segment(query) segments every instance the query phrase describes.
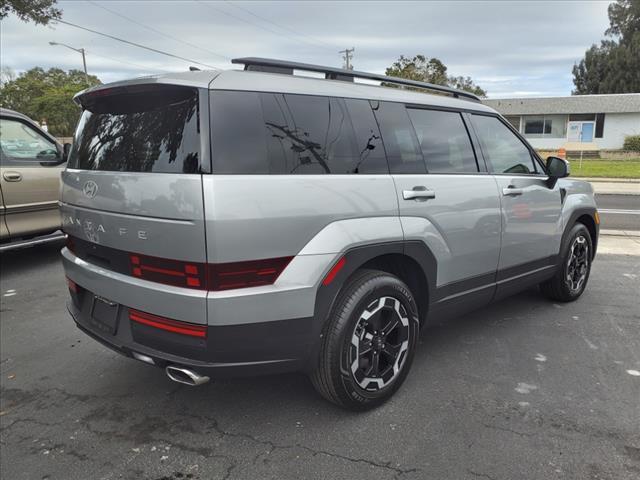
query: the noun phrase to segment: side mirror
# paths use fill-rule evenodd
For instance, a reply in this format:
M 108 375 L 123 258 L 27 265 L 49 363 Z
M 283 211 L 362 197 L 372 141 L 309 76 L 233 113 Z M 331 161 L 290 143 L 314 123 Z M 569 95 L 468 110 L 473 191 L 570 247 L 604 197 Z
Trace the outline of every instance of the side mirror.
M 570 169 L 569 162 L 559 157 L 549 156 L 546 161 L 546 166 L 549 173 L 548 184 L 549 188 L 553 188 L 559 178 L 564 178 L 570 175 Z
M 63 146 L 63 151 L 62 156 L 63 162 L 64 162 L 68 161 L 69 155 L 72 145 L 71 143 L 65 143 Z

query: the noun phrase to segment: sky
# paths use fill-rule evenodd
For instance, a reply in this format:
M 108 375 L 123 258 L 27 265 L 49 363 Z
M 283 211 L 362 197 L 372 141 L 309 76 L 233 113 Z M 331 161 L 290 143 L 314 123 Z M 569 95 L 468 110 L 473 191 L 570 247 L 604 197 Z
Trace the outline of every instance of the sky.
M 571 69 L 593 43 L 599 43 L 608 25 L 607 8 L 609 1 L 501 1 L 395 2 L 373 1 L 337 2 L 256 1 L 142 0 L 58 1 L 65 21 L 186 58 L 181 60 L 132 46 L 60 23 L 43 26 L 23 22 L 11 15 L 0 22 L 0 66 L 12 68 L 17 74 L 33 67 L 82 68 L 81 54 L 64 47 L 49 45 L 50 40 L 87 50 L 87 70 L 106 82 L 171 71 L 185 71 L 191 64 L 203 68 L 239 68 L 228 61 L 236 57 L 259 56 L 341 67 L 343 63 L 341 49 L 355 47 L 353 62 L 355 69 L 381 73 L 401 55 L 412 57 L 417 54 L 439 58 L 448 68 L 448 74 L 468 76 L 488 92 L 489 98 L 557 96 L 569 95 L 573 87 Z

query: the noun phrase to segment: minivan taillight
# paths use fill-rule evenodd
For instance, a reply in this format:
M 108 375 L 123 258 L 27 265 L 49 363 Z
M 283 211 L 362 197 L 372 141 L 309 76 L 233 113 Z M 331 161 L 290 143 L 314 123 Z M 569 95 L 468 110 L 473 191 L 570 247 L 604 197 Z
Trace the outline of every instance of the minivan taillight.
M 215 264 L 208 265 L 209 275 L 209 290 L 216 291 L 267 285 L 273 284 L 282 272 L 291 261 L 293 257 L 278 257 L 278 258 Z
M 130 260 L 131 274 L 138 278 L 155 282 L 182 287 L 200 289 L 206 289 L 205 276 L 205 269 L 203 264 L 190 262 L 185 262 L 137 254 L 130 254 Z

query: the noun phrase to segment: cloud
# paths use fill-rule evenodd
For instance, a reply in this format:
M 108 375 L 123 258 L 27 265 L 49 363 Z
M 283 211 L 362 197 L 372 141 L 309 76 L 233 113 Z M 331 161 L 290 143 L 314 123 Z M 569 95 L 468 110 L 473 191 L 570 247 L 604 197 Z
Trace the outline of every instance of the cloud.
M 568 95 L 572 89 L 571 67 L 591 44 L 598 42 L 607 26 L 607 2 L 394 2 L 246 2 L 154 1 L 103 2 L 60 1 L 64 20 L 220 68 L 232 67 L 223 57 L 263 56 L 336 66 L 342 63 L 340 49 L 356 47 L 354 62 L 357 69 L 382 73 L 399 55 L 412 56 L 420 53 L 439 58 L 449 67 L 449 74 L 471 76 L 494 97 L 518 94 Z M 63 47 L 49 47 L 49 40 L 87 49 L 88 71 L 108 81 L 167 71 L 187 70 L 190 63 L 157 54 L 61 24 L 46 27 L 23 23 L 13 16 L 2 21 L 0 64 L 20 72 L 36 66 L 70 68 L 82 68 L 80 55 Z

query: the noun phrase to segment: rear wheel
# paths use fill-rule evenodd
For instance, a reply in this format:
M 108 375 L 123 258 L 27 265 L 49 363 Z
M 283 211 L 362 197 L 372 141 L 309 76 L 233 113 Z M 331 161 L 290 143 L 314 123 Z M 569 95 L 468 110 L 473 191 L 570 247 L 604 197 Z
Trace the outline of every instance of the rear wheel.
M 577 223 L 571 229 L 562 250 L 558 267 L 554 277 L 540 285 L 541 291 L 548 297 L 556 301 L 567 302 L 573 301 L 580 297 L 586 286 L 590 273 L 593 254 L 592 240 L 589 232 L 585 225 Z
M 316 369 L 311 378 L 316 389 L 329 401 L 350 409 L 363 410 L 377 406 L 392 396 L 404 380 L 409 370 L 415 351 L 419 327 L 417 309 L 413 296 L 406 285 L 396 277 L 384 272 L 368 270 L 357 273 L 341 292 L 323 333 L 321 349 Z

